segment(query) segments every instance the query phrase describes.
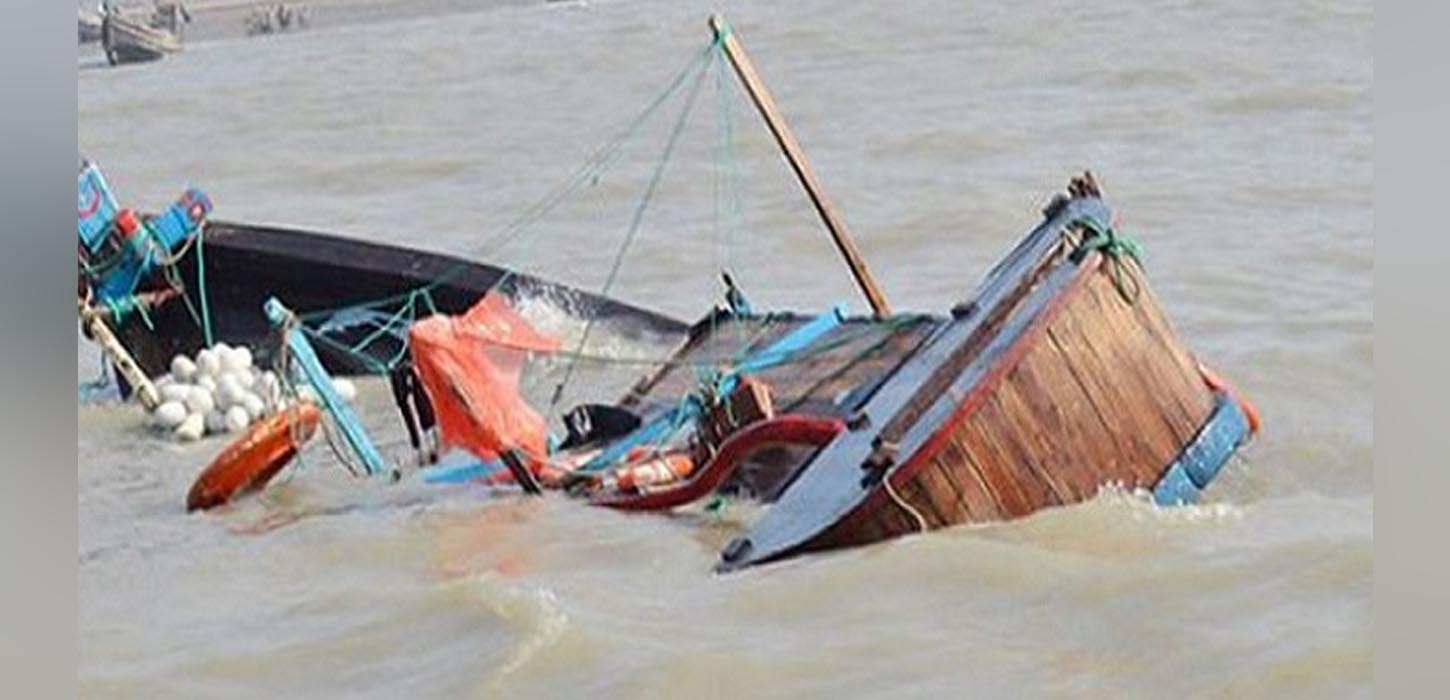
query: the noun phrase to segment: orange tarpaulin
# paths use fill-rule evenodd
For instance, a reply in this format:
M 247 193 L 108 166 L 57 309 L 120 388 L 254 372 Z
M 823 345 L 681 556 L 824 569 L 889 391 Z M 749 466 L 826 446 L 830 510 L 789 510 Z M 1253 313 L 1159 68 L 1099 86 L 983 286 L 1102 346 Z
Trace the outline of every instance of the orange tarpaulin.
M 539 332 L 518 315 L 504 298 L 491 292 L 461 316 L 434 315 L 412 324 L 409 334 L 414 367 L 436 413 L 442 446 L 462 448 L 484 460 L 496 459 L 502 450 L 520 449 L 538 461 L 547 457 L 547 433 L 545 420 L 522 399 L 519 384 L 528 352 L 555 352 L 560 346 L 559 339 Z

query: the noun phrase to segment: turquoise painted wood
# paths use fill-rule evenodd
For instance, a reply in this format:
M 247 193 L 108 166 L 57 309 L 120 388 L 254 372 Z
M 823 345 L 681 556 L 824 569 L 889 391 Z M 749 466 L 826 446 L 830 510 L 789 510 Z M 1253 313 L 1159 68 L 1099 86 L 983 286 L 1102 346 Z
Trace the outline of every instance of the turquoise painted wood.
M 323 367 L 310 343 L 299 328 L 291 328 L 284 339 L 291 357 L 300 372 L 317 394 L 324 409 L 330 414 L 349 446 L 362 463 L 369 476 L 392 473 L 370 437 L 353 410 L 337 393 L 333 386 L 332 379 Z M 264 312 L 274 327 L 283 328 L 295 315 L 273 296 L 264 303 Z
M 821 337 L 837 327 L 844 321 L 846 312 L 844 305 L 837 304 L 828 311 L 797 328 L 760 351 L 747 356 L 718 380 L 717 393 L 724 395 L 734 389 L 740 375 L 761 371 L 789 360 L 793 354 L 804 350 Z M 612 444 L 580 468 L 581 472 L 593 472 L 607 468 L 619 462 L 634 448 L 667 439 L 673 431 L 698 419 L 702 413 L 700 402 L 688 396 L 681 404 Z
M 420 473 L 422 480 L 429 484 L 458 484 L 488 477 L 504 469 L 504 465 L 498 460 L 481 460 L 465 451 L 458 451 L 446 456 L 436 464 L 424 468 Z
M 1249 438 L 1249 428 L 1247 418 L 1238 404 L 1226 392 L 1218 392 L 1215 408 L 1194 439 L 1180 454 L 1153 489 L 1154 502 L 1163 506 L 1193 503 L 1197 501 L 1201 493 L 1218 474 L 1237 448 Z

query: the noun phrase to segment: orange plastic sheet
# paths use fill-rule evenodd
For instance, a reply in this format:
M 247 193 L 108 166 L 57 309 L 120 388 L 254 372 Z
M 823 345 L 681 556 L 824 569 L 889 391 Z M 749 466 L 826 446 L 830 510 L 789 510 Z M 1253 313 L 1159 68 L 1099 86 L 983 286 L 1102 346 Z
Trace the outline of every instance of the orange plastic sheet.
M 497 459 L 502 450 L 521 449 L 536 461 L 547 457 L 547 430 L 544 418 L 524 401 L 520 391 L 521 375 L 530 352 L 549 353 L 559 350 L 560 340 L 532 328 L 500 294 L 488 293 L 462 316 L 434 315 L 413 324 L 409 332 L 414 367 L 435 411 L 442 446 L 461 448 L 484 460 Z

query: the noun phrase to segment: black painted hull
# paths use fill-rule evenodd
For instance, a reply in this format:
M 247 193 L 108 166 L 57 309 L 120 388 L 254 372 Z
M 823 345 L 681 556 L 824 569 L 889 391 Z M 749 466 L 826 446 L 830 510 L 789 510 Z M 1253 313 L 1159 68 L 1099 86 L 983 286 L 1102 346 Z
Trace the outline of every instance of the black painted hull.
M 608 331 L 629 337 L 669 338 L 684 335 L 688 325 L 658 313 L 523 274 L 511 274 L 503 268 L 446 255 L 315 232 L 214 221 L 208 223 L 201 251 L 214 340 L 249 347 L 265 362 L 276 344 L 261 305 L 273 295 L 299 314 L 374 301 L 437 283 L 429 294 L 439 312 L 462 313 L 494 286 L 512 298 L 542 295 L 576 315 L 595 317 Z M 193 354 L 204 346 L 203 332 L 182 298 L 173 298 L 148 313 L 154 328 L 149 328 L 134 313 L 117 328 L 118 335 L 149 376 L 167 373 L 171 358 L 180 353 Z M 317 350 L 328 370 L 344 376 L 376 371 L 376 366 L 329 343 L 317 343 Z M 202 285 L 198 278 L 197 247 L 193 245 L 176 266 L 194 302 Z M 402 349 L 401 338 L 387 336 L 368 346 L 366 356 L 385 363 Z M 375 327 L 359 326 L 331 331 L 326 336 L 341 346 L 353 345 Z M 154 289 L 165 286 L 159 274 L 147 286 Z

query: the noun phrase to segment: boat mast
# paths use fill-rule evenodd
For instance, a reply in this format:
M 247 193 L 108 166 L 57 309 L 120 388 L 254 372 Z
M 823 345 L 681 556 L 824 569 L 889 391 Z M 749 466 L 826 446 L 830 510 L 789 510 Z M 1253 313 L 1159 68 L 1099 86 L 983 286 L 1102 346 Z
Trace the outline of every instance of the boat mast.
M 746 91 L 767 125 L 846 262 L 854 278 L 876 315 L 890 314 L 889 303 L 868 268 L 848 229 L 825 194 L 805 158 L 799 143 L 786 123 L 773 98 L 731 28 L 720 14 L 710 16 L 709 24 Z

